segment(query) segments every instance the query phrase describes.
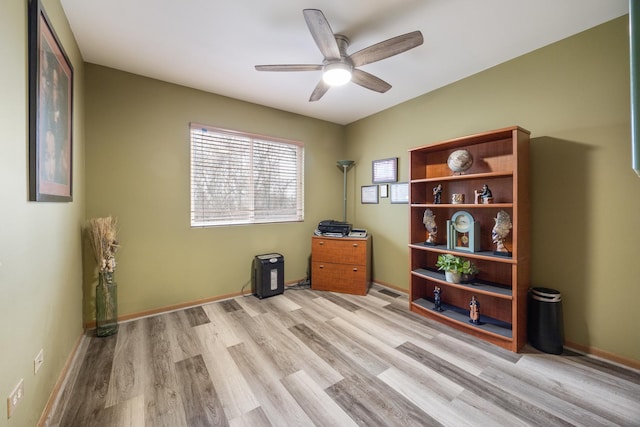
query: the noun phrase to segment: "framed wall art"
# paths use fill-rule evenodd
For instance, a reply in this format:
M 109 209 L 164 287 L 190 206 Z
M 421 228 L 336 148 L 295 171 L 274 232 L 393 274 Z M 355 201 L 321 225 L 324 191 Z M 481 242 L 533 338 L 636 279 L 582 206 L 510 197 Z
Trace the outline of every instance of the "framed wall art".
M 378 204 L 378 185 L 371 185 L 369 186 L 361 186 L 361 204 Z
M 386 159 L 376 160 L 372 161 L 372 181 L 374 184 L 379 183 L 397 182 L 397 171 L 398 157 Z
M 390 202 L 400 204 L 409 202 L 408 183 L 396 183 L 390 185 Z
M 34 201 L 59 202 L 72 202 L 72 130 L 73 100 L 73 67 L 48 18 L 40 0 L 31 0 L 29 7 L 29 162 L 29 200 Z

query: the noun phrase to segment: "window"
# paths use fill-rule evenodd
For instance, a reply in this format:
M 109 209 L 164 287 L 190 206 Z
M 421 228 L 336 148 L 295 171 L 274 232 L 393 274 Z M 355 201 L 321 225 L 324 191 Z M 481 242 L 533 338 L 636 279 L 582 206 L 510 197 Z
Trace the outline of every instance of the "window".
M 300 221 L 304 220 L 303 168 L 304 160 L 304 148 L 302 143 L 263 136 L 225 130 L 192 123 L 190 127 L 191 151 L 191 227 L 261 223 Z

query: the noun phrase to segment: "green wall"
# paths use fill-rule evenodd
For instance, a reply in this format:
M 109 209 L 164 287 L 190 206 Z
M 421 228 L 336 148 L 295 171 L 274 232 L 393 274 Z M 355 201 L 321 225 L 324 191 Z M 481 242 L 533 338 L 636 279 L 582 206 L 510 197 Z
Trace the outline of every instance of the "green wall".
M 628 17 L 625 16 L 488 70 L 353 124 L 347 127 L 348 155 L 359 163 L 357 174 L 358 185 L 370 184 L 370 163 L 375 159 L 399 156 L 400 181 L 408 180 L 408 149 L 450 138 L 517 124 L 531 131 L 532 285 L 559 289 L 563 297 L 566 341 L 585 347 L 591 347 L 629 359 L 640 360 L 640 336 L 637 332 L 637 303 L 640 299 L 640 287 L 636 272 L 631 267 L 638 261 L 640 236 L 637 217 L 640 207 L 640 181 L 631 169 L 630 137 Z M 386 198 L 378 205 L 355 204 L 354 222 L 369 229 L 374 237 L 374 279 L 408 289 L 408 205 L 391 205 Z
M 118 286 L 120 315 L 127 315 L 239 292 L 246 285 L 245 292 L 250 293 L 251 262 L 256 254 L 280 252 L 285 258 L 285 281 L 295 281 L 306 277 L 313 230 L 320 220 L 340 216 L 342 211 L 342 173 L 335 164 L 344 151 L 344 127 L 334 124 L 247 103 L 87 63 L 87 155 L 86 159 L 87 189 L 87 217 L 111 215 L 118 217 L 120 248 L 116 276 Z M 190 183 L 189 126 L 190 122 L 302 141 L 305 145 L 305 221 L 300 223 L 268 224 L 205 228 L 190 228 Z M 90 296 L 96 280 L 94 266 L 89 262 L 85 272 L 85 292 Z M 86 298 L 84 317 L 88 322 L 94 318 L 93 298 Z
M 627 17 L 623 17 L 344 127 L 238 101 L 93 65 L 87 65 L 87 217 L 114 214 L 120 219 L 120 235 L 123 247 L 119 255 L 118 277 L 121 315 L 126 315 L 237 292 L 249 281 L 250 263 L 255 254 L 276 251 L 284 255 L 287 282 L 306 276 L 311 231 L 321 218 L 341 218 L 341 174 L 334 161 L 345 157 L 357 161 L 348 176 L 348 219 L 356 226 L 367 228 L 373 235 L 373 277 L 379 282 L 406 289 L 408 285 L 408 205 L 391 204 L 385 198 L 377 205 L 361 205 L 359 186 L 371 184 L 371 160 L 398 156 L 400 181 L 408 179 L 407 149 L 445 139 L 516 124 L 532 131 L 531 157 L 532 251 L 533 285 L 556 288 L 563 293 L 567 342 L 630 359 L 640 359 L 640 340 L 629 336 L 627 325 L 634 324 L 632 303 L 640 297 L 632 272 L 613 267 L 634 262 L 637 251 L 633 252 L 640 233 L 631 226 L 619 231 L 616 224 L 632 224 L 640 201 L 637 195 L 640 183 L 630 167 L 629 80 Z M 188 125 L 191 121 L 304 141 L 306 145 L 305 223 L 193 229 L 189 227 L 189 180 Z M 92 320 L 93 310 L 91 298 L 85 299 L 85 321 Z M 85 271 L 86 294 L 90 296 L 94 271 Z
M 0 366 L 0 396 L 3 400 L 22 377 L 25 382 L 25 397 L 11 421 L 0 413 L 0 426 L 34 426 L 82 330 L 82 323 L 92 321 L 95 271 L 89 253 L 83 250 L 81 230 L 86 218 L 111 214 L 119 218 L 122 249 L 118 254 L 119 312 L 123 316 L 238 292 L 249 282 L 251 260 L 255 254 L 276 251 L 285 255 L 285 280 L 294 281 L 306 276 L 311 234 L 319 220 L 342 216 L 342 171 L 335 166 L 338 159 L 349 158 L 357 162 L 349 174 L 349 220 L 373 234 L 373 275 L 376 280 L 404 289 L 408 283 L 408 206 L 391 204 L 385 198 L 377 205 L 361 205 L 359 187 L 371 183 L 371 160 L 399 156 L 401 181 L 408 179 L 407 149 L 435 141 L 516 124 L 531 130 L 532 204 L 532 261 L 534 285 L 560 289 L 564 300 L 567 341 L 632 360 L 640 360 L 640 339 L 635 329 L 640 290 L 635 272 L 629 266 L 636 262 L 640 237 L 635 213 L 640 210 L 639 181 L 631 169 L 627 18 L 623 17 L 345 127 L 88 64 L 84 65 L 58 0 L 43 1 L 75 69 L 73 171 L 75 200 L 71 203 L 28 203 L 27 0 L 4 2 L 0 19 L 0 52 L 4 66 L 0 68 L 0 168 L 2 208 L 0 212 L 0 309 L 2 356 Z M 306 148 L 305 206 L 307 219 L 301 223 L 192 229 L 189 225 L 189 162 L 188 123 L 192 121 L 303 141 Z M 42 347 L 46 362 L 37 376 L 33 376 L 33 359 Z
M 82 298 L 81 229 L 83 223 L 85 206 L 84 147 L 84 65 L 58 0 L 44 0 L 45 9 L 73 65 L 75 82 L 73 125 L 73 203 L 28 202 L 28 122 L 27 39 L 27 0 L 2 1 L 0 17 L 0 94 L 0 210 L 0 331 L 0 400 L 2 404 L 0 412 L 0 426 L 31 426 L 35 425 L 67 359 L 82 332 Z M 22 377 L 24 381 L 24 399 L 18 406 L 14 416 L 7 420 L 5 399 Z M 40 349 L 44 349 L 44 363 L 36 376 L 33 372 L 33 361 Z

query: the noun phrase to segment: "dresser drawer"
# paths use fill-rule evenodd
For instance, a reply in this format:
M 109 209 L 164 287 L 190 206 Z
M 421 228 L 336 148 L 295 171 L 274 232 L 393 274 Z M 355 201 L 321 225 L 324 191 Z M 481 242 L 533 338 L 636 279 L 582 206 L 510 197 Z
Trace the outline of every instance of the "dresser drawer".
M 336 238 L 312 237 L 312 261 L 332 263 L 363 265 L 367 265 L 367 239 L 346 239 Z
M 353 265 L 330 263 L 312 261 L 312 274 L 311 279 L 312 285 L 312 289 L 363 295 L 367 293 L 368 284 L 367 269 L 365 265 Z

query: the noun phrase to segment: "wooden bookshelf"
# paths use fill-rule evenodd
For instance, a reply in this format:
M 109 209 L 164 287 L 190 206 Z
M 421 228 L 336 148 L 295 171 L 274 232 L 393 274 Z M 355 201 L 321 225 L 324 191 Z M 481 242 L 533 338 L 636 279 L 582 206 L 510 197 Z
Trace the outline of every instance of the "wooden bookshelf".
M 530 283 L 529 152 L 529 131 L 516 126 L 439 142 L 411 149 L 409 190 L 410 204 L 410 310 L 431 318 L 515 352 L 519 351 L 526 342 L 526 319 L 527 293 Z M 447 222 L 454 213 L 461 210 L 469 212 L 480 225 L 480 250 L 475 252 L 447 249 Z M 480 270 L 473 283 L 454 284 L 444 281 L 444 274 L 435 267 L 438 254 L 449 253 L 471 260 Z M 513 227 L 505 243 L 512 256 L 496 255 L 492 232 L 497 213 L 502 210 L 509 214 Z M 454 174 L 447 165 L 449 154 L 458 149 L 467 150 L 473 157 L 473 165 L 461 174 Z M 422 220 L 426 208 L 435 214 L 438 232 L 436 245 L 424 244 L 429 235 Z M 492 191 L 493 202 L 489 204 L 475 204 L 474 190 L 479 190 L 486 183 Z M 469 301 L 474 295 L 480 304 L 480 325 L 469 323 Z M 441 289 L 442 313 L 433 309 L 435 285 Z M 433 187 L 442 184 L 443 190 L 440 204 L 434 204 Z M 465 194 L 465 204 L 451 204 L 452 193 Z

